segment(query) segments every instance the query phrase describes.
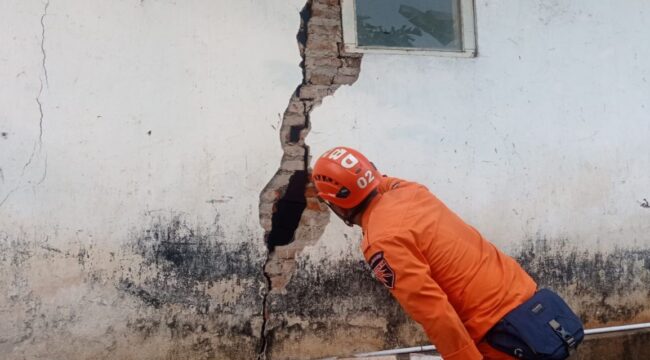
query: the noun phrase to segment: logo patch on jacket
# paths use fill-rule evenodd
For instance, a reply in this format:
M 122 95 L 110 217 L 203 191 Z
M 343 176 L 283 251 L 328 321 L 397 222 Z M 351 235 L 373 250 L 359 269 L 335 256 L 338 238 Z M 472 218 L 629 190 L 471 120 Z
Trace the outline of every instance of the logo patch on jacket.
M 395 280 L 395 276 L 394 272 L 386 260 L 383 255 L 383 250 L 374 254 L 369 260 L 369 264 L 376 278 L 387 287 L 390 289 L 394 289 Z

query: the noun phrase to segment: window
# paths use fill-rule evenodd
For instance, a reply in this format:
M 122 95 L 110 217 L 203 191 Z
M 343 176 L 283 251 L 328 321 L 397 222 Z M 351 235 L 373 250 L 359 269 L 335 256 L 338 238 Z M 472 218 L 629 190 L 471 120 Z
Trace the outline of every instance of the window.
M 476 49 L 473 0 L 342 0 L 343 12 L 343 31 L 346 50 L 351 52 L 398 53 L 409 53 L 469 57 L 475 56 Z

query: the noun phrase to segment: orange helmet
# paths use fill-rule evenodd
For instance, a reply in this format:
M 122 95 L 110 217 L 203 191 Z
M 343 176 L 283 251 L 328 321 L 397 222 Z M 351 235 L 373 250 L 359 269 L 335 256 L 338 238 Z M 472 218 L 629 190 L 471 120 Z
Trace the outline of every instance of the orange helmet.
M 351 209 L 360 204 L 380 183 L 381 175 L 373 164 L 362 153 L 347 147 L 336 147 L 325 152 L 316 162 L 313 169 L 312 177 L 320 198 L 343 209 Z

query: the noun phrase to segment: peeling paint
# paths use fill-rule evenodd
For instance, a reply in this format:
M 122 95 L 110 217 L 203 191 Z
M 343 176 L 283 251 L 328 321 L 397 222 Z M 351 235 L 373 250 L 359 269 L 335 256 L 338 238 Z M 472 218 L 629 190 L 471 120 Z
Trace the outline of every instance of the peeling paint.
M 262 272 L 256 265 L 263 263 L 263 255 L 253 241 L 237 243 L 221 242 L 222 236 L 219 229 L 210 229 L 193 226 L 179 216 L 172 216 L 170 220 L 166 217 L 155 217 L 151 226 L 134 235 L 135 239 L 128 249 L 143 259 L 138 268 L 132 267 L 123 274 L 118 285 L 120 289 L 139 298 L 146 304 L 158 308 L 166 304 L 173 305 L 182 305 L 192 308 L 199 314 L 207 314 L 213 312 L 215 306 L 222 310 L 226 308 L 234 309 L 236 304 L 231 302 L 217 302 L 210 294 L 212 288 L 221 286 L 224 282 L 240 287 L 252 280 L 263 283 Z M 251 286 L 238 297 L 260 298 L 257 287 Z
M 353 84 L 358 77 L 361 63 L 361 54 L 346 54 L 343 49 L 340 1 L 336 0 L 308 0 L 300 13 L 301 23 L 296 37 L 302 59 L 300 64 L 303 74 L 303 81 L 293 93 L 283 116 L 280 131 L 281 141 L 284 152 L 279 170 L 263 190 L 260 196 L 260 221 L 266 233 L 265 240 L 269 249 L 269 254 L 264 266 L 264 271 L 267 278 L 269 292 L 282 290 L 291 277 L 295 267 L 295 257 L 306 246 L 311 244 L 319 238 L 329 220 L 329 214 L 325 208 L 316 201 L 315 193 L 309 190 L 309 168 L 310 154 L 305 139 L 310 129 L 310 114 L 314 107 L 320 105 L 324 97 L 331 95 L 343 84 Z M 264 358 L 268 350 L 265 321 L 262 328 L 260 358 Z M 264 297 L 265 314 L 268 295 Z M 295 239 L 297 244 L 291 244 Z
M 119 250 L 98 249 L 92 244 L 51 245 L 48 241 L 25 241 L 0 231 L 0 270 L 5 275 L 0 280 L 0 315 L 3 321 L 0 325 L 0 353 L 7 359 L 32 358 L 43 356 L 45 346 L 50 357 L 74 359 L 95 358 L 152 359 L 249 359 L 255 356 L 262 320 L 262 303 L 264 249 L 251 234 L 243 233 L 243 242 L 225 242 L 218 227 L 194 225 L 181 216 L 170 215 L 152 217 L 142 223 L 149 224 L 134 232 L 126 244 Z
M 582 238 L 524 240 L 515 256 L 541 284 L 561 292 L 591 327 L 650 320 L 650 260 L 644 219 L 649 206 L 644 186 L 646 159 L 638 155 L 645 137 L 644 101 L 647 50 L 599 36 L 611 24 L 578 17 L 556 24 L 557 36 L 572 32 L 584 42 L 557 41 L 540 62 L 537 48 L 517 45 L 540 42 L 536 17 L 549 15 L 553 9 L 523 4 L 522 18 L 507 22 L 497 2 L 484 9 L 482 25 L 500 40 L 518 31 L 518 37 L 484 47 L 494 53 L 472 60 L 374 55 L 365 82 L 329 102 L 322 121 L 313 117 L 313 109 L 342 86 L 356 83 L 363 58 L 342 50 L 339 0 L 313 0 L 269 5 L 263 2 L 129 2 L 79 7 L 50 0 L 33 3 L 13 2 L 5 16 L 9 30 L 3 37 L 10 50 L 3 79 L 9 84 L 0 140 L 8 146 L 1 167 L 0 224 L 0 352 L 2 359 L 254 359 L 303 359 L 427 343 L 424 333 L 374 279 L 357 252 L 325 253 L 304 249 L 320 240 L 330 214 L 316 199 L 313 185 L 306 181 L 311 152 L 305 137 L 320 134 L 310 145 L 319 146 L 368 138 L 394 172 L 407 171 L 461 204 L 481 224 L 493 224 L 511 246 L 539 228 L 547 234 L 581 234 Z M 647 334 L 599 338 L 591 348 L 583 346 L 577 358 L 649 358 Z M 639 9 L 624 5 L 614 18 L 609 6 L 583 1 L 589 17 L 630 22 L 621 34 L 638 41 Z M 581 242 L 590 236 L 621 247 L 605 251 Z M 574 212 L 594 215 L 593 219 L 565 226 L 562 220 Z M 273 132 L 265 125 L 285 103 L 282 92 L 291 97 Z M 313 124 L 330 124 L 325 120 L 335 120 L 343 131 L 320 131 Z M 259 198 L 259 220 L 265 235 L 256 226 L 257 192 L 275 171 Z M 289 19 L 302 20 L 295 42 Z M 302 78 L 298 78 L 295 49 L 286 47 L 297 42 Z M 512 223 L 495 221 L 511 211 L 517 216 Z M 298 203 L 291 219 L 285 217 L 289 202 Z M 160 217 L 145 210 L 174 208 Z M 400 139 L 395 140 L 395 128 L 411 130 Z M 279 132 L 282 160 L 273 150 Z M 569 84 L 577 91 L 547 91 Z M 481 109 L 486 122 L 476 122 L 476 109 Z M 276 243 L 271 231 L 286 230 Z M 498 129 L 496 143 L 484 135 Z M 190 119 L 179 133 L 178 119 Z M 604 84 L 626 85 L 619 92 Z M 231 56 L 214 53 L 214 44 Z M 586 93 L 590 100 L 575 111 Z M 531 26 L 520 32 L 521 21 Z M 194 54 L 189 64 L 183 54 Z
M 428 340 L 419 325 L 410 320 L 390 294 L 373 278 L 365 262 L 352 257 L 335 260 L 315 260 L 300 255 L 295 273 L 282 293 L 271 293 L 268 300 L 269 306 L 268 333 L 269 357 L 273 359 L 297 359 L 296 353 L 309 358 L 343 355 L 359 352 L 427 344 Z M 617 249 L 610 252 L 580 251 L 567 240 L 550 240 L 523 241 L 519 254 L 514 256 L 541 286 L 556 290 L 568 301 L 589 327 L 605 326 L 650 320 L 650 249 Z M 599 346 L 599 341 L 587 347 Z
M 419 345 L 428 341 L 425 335 L 419 328 L 401 309 L 399 305 L 382 285 L 372 278 L 371 272 L 364 261 L 355 257 L 351 257 L 335 260 L 314 261 L 307 256 L 300 256 L 296 270 L 284 293 L 272 293 L 269 297 L 269 313 L 268 328 L 269 354 L 271 359 L 290 359 L 313 358 L 340 355 L 349 355 L 353 353 L 388 348 Z

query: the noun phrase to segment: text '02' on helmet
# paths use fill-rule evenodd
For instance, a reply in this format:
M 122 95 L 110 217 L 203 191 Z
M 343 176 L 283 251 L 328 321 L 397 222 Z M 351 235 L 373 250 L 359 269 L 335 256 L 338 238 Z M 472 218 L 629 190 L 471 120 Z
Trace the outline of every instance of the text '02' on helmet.
M 380 183 L 381 175 L 374 165 L 362 153 L 347 147 L 336 147 L 324 153 L 315 163 L 312 176 L 318 195 L 321 199 L 344 209 L 351 209 L 361 203 Z

